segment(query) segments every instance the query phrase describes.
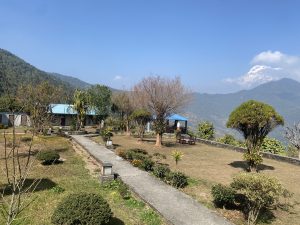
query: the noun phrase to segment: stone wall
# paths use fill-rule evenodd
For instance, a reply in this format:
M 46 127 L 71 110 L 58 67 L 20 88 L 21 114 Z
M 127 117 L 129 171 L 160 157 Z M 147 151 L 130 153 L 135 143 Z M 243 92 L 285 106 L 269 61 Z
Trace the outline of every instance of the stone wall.
M 220 148 L 232 150 L 238 152 L 244 153 L 247 150 L 244 148 L 238 147 L 213 141 L 197 138 L 197 142 L 202 143 L 209 145 L 215 146 Z M 300 160 L 298 159 L 279 155 L 266 152 L 263 152 L 262 154 L 264 158 L 274 159 L 275 160 L 292 164 L 300 166 Z

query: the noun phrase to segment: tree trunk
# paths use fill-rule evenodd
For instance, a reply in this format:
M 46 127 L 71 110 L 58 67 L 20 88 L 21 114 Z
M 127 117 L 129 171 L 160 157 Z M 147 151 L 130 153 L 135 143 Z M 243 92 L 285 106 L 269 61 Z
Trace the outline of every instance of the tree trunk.
M 129 122 L 127 119 L 126 124 L 126 135 L 129 136 L 130 136 Z
M 162 135 L 161 134 L 157 134 L 156 141 L 156 142 L 155 146 L 160 147 L 162 146 Z

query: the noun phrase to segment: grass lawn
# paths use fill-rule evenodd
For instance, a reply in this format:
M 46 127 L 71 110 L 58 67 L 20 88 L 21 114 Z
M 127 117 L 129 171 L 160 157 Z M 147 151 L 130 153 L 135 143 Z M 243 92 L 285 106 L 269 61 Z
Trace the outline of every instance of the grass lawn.
M 127 149 L 134 148 L 141 148 L 146 150 L 151 154 L 157 152 L 165 154 L 167 158 L 161 162 L 168 164 L 174 170 L 180 170 L 190 177 L 190 184 L 183 191 L 207 206 L 215 210 L 229 219 L 236 224 L 245 224 L 242 213 L 232 210 L 215 209 L 212 202 L 212 198 L 210 193 L 212 185 L 218 183 L 228 184 L 232 181 L 232 177 L 246 168 L 246 165 L 243 160 L 242 154 L 229 150 L 215 147 L 199 143 L 195 145 L 186 145 L 176 144 L 173 139 L 165 139 L 165 145 L 168 145 L 169 147 L 164 146 L 161 148 L 154 147 L 154 139 L 149 138 L 142 143 L 138 142 L 136 138 L 119 135 L 115 135 L 112 139 L 114 144 L 119 148 Z M 261 172 L 277 177 L 289 191 L 294 193 L 292 200 L 294 202 L 300 202 L 300 166 L 293 165 L 268 159 L 264 159 Z M 300 224 L 300 205 L 296 204 L 290 212 L 284 212 L 277 209 L 274 213 L 277 218 L 271 222 L 275 225 L 295 225 Z M 176 167 L 175 162 L 171 156 L 171 152 L 176 149 L 182 151 L 184 155 L 182 159 Z M 94 137 L 94 140 L 101 142 L 101 137 Z
M 27 225 L 42 225 L 51 224 L 51 217 L 54 210 L 58 203 L 65 197 L 71 193 L 82 192 L 90 192 L 102 195 L 109 203 L 114 215 L 113 221 L 109 224 L 114 225 L 156 225 L 165 224 L 161 217 L 139 199 L 134 196 L 126 200 L 121 197 L 118 191 L 113 188 L 108 188 L 100 185 L 98 180 L 99 168 L 97 162 L 90 157 L 79 147 L 72 144 L 68 139 L 60 137 L 34 137 L 34 150 L 41 150 L 50 149 L 59 152 L 64 162 L 56 165 L 43 166 L 36 160 L 29 178 L 38 178 L 42 179 L 40 184 L 34 193 L 30 196 L 30 200 L 34 200 L 30 206 L 22 213 L 18 224 Z M 3 168 L 3 150 L 4 148 L 3 139 L 1 135 L 0 140 L 0 158 L 1 168 Z M 26 148 L 27 143 L 19 142 L 20 150 Z M 4 174 L 0 178 L 1 186 L 5 185 Z M 0 216 L 0 224 L 5 224 L 4 219 Z M 18 138 L 22 137 L 18 134 Z M 65 191 L 61 192 L 62 188 Z

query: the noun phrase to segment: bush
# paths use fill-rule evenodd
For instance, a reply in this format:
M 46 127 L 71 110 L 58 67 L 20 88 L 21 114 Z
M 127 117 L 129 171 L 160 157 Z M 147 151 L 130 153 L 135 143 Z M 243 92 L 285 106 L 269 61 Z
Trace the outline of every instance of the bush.
M 214 200 L 214 204 L 219 207 L 230 207 L 234 206 L 235 195 L 236 193 L 234 189 L 230 187 L 220 184 L 216 184 L 218 185 L 213 185 L 212 188 L 211 192 Z
M 168 183 L 173 186 L 177 188 L 182 188 L 186 186 L 187 186 L 188 182 L 187 180 L 187 176 L 184 174 L 180 172 L 171 172 L 166 176 L 166 180 L 167 182 Z
M 153 167 L 155 163 L 149 158 L 143 158 L 145 159 L 141 160 L 141 164 L 140 164 L 139 168 L 144 170 L 147 171 L 152 171 L 153 169 Z
M 131 151 L 135 153 L 147 155 L 149 153 L 147 151 L 143 149 L 135 148 L 136 149 L 132 149 L 128 150 Z
M 110 139 L 113 135 L 113 133 L 108 129 L 104 129 L 106 130 L 102 130 L 101 133 L 102 138 L 104 142 L 109 141 L 110 141 Z
M 28 142 L 32 141 L 32 137 L 28 137 L 24 136 L 26 137 L 21 137 L 21 141 L 24 142 Z
M 215 133 L 214 127 L 212 123 L 208 121 L 203 121 L 198 124 L 198 137 L 203 139 L 212 140 L 214 139 Z
M 168 166 L 164 165 L 157 164 L 153 169 L 153 174 L 157 177 L 161 179 L 165 178 L 170 172 L 170 170 Z
M 60 156 L 57 152 L 53 151 L 42 151 L 37 154 L 37 159 L 44 162 L 41 163 L 44 165 L 50 165 L 58 162 L 59 158 L 60 158 Z
M 265 138 L 264 139 L 261 148 L 263 151 L 268 152 L 275 154 L 281 154 L 285 152 L 285 148 L 283 144 L 278 140 L 274 138 L 271 138 L 267 137 Z
M 52 216 L 51 220 L 53 224 L 62 225 L 62 224 L 66 225 L 85 224 L 99 224 L 99 225 L 103 224 L 107 224 L 110 220 L 112 216 L 111 210 L 108 204 L 102 197 L 95 194 L 89 193 L 78 193 L 76 194 L 72 194 L 66 197 L 63 201 L 59 203 Z
M 142 161 L 138 159 L 135 159 L 131 162 L 134 167 L 140 167 L 142 163 Z
M 279 205 L 280 197 L 288 197 L 290 196 L 287 190 L 283 188 L 281 184 L 277 179 L 261 173 L 242 173 L 234 177 L 232 184 L 231 182 L 231 187 L 235 189 L 238 194 L 244 196 L 245 201 L 244 206 L 246 207 L 246 211 L 248 219 L 248 224 L 255 224 L 259 215 L 260 215 L 262 211 L 268 209 L 272 209 Z
M 146 154 L 148 154 L 145 150 L 141 149 L 131 149 L 126 152 L 126 159 L 130 161 L 135 160 L 133 159 L 145 160 L 143 159 L 148 158 L 150 157 Z
M 158 162 L 163 159 L 166 159 L 166 155 L 164 154 L 158 153 L 154 153 L 152 157 L 154 157 L 156 162 Z
M 235 139 L 233 135 L 227 134 L 226 134 L 222 137 L 217 139 L 217 143 L 218 142 L 234 146 L 239 146 L 239 142 Z
M 126 159 L 126 151 L 124 149 L 120 148 L 119 147 L 116 151 L 116 154 L 120 157 Z

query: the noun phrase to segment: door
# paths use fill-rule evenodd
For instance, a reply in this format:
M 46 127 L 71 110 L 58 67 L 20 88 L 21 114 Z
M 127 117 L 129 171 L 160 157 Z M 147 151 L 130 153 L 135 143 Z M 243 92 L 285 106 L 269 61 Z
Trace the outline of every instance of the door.
M 13 126 L 15 117 L 13 116 L 15 115 L 9 115 L 9 121 L 8 122 L 9 126 Z
M 64 117 L 62 117 L 61 120 L 61 126 L 65 126 L 66 122 L 66 118 Z
M 27 115 L 21 115 L 21 126 L 27 126 Z

